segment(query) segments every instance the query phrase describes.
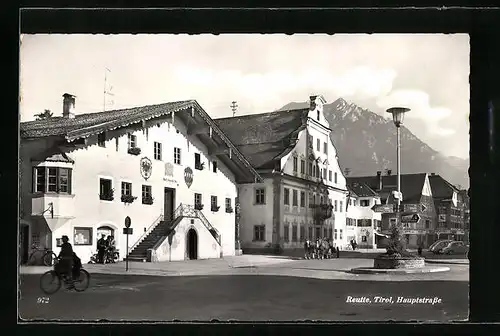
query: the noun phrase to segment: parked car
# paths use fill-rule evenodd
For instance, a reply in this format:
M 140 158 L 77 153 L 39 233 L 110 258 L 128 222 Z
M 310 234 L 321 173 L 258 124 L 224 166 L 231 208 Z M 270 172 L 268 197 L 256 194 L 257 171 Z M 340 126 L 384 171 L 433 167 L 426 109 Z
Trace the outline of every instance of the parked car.
M 469 249 L 467 245 L 463 244 L 465 243 L 461 241 L 452 241 L 438 253 L 443 254 L 467 254 Z
M 439 240 L 431 244 L 431 245 L 428 250 L 433 253 L 435 254 L 439 253 L 439 251 L 447 246 L 453 240 Z

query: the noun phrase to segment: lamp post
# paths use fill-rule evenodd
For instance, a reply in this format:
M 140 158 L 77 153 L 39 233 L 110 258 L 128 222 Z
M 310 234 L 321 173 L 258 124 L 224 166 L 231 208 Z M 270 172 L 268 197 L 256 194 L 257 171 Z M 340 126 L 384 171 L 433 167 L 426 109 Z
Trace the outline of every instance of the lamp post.
M 402 228 L 401 217 L 401 196 L 402 198 L 401 191 L 401 163 L 400 154 L 401 146 L 400 131 L 400 127 L 403 123 L 405 113 L 409 112 L 410 110 L 409 108 L 401 107 L 388 108 L 387 112 L 392 114 L 393 118 L 394 125 L 396 126 L 397 144 L 397 185 L 396 214 L 396 225 Z

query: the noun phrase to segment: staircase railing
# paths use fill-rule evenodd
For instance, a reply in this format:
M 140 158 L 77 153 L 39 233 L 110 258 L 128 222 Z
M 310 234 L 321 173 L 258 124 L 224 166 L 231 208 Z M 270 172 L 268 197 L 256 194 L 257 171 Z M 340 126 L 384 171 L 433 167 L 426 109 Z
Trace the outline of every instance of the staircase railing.
M 198 217 L 204 225 L 209 231 L 213 231 L 212 230 L 216 233 L 217 237 L 214 237 L 219 245 L 221 245 L 221 238 L 220 234 L 216 228 L 211 225 L 204 215 L 200 210 L 195 210 L 197 213 Z
M 219 231 L 214 227 L 210 223 L 201 211 L 196 209 L 193 205 L 185 204 L 181 203 L 175 211 L 174 214 L 174 220 L 181 216 L 184 217 L 199 218 L 203 224 L 210 232 L 212 231 L 216 233 L 216 237 L 214 237 L 219 245 L 221 245 L 221 237 Z
M 147 229 L 139 238 L 129 249 L 129 251 L 133 251 L 133 249 L 137 247 L 154 229 L 163 219 L 163 217 L 165 216 L 161 215 L 159 217 L 155 219 L 152 223 Z

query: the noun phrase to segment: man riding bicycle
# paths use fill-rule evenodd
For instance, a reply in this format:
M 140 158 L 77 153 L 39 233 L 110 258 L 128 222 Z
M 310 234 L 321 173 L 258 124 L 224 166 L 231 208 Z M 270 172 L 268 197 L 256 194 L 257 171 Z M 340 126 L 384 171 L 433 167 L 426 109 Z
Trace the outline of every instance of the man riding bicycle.
M 74 286 L 72 272 L 73 274 L 73 266 L 74 254 L 72 249 L 72 245 L 69 242 L 68 236 L 64 235 L 62 237 L 63 244 L 61 245 L 61 249 L 59 255 L 58 254 L 59 261 L 56 265 L 56 271 L 60 274 L 64 275 L 68 278 L 69 288 L 75 287 Z

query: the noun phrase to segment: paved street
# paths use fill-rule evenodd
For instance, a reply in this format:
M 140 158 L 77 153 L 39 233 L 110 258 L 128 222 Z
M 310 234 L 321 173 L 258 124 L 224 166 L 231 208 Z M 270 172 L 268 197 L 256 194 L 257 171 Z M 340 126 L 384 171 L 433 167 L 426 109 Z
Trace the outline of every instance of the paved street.
M 198 271 L 187 272 L 189 263 L 169 264 L 171 268 L 184 268 L 186 276 L 172 269 L 161 276 L 147 275 L 100 274 L 93 270 L 90 289 L 82 293 L 70 292 L 63 290 L 51 296 L 44 295 L 39 288 L 39 274 L 21 275 L 21 297 L 18 308 L 23 319 L 143 320 L 237 320 L 434 320 L 439 321 L 468 319 L 468 265 L 447 265 L 452 270 L 442 273 L 397 275 L 357 275 L 346 272 L 350 268 L 372 265 L 373 261 L 365 259 L 299 260 L 253 262 L 250 257 L 246 263 L 235 264 L 221 261 L 196 261 L 201 264 L 205 262 L 205 267 Z M 375 296 L 392 297 L 395 302 L 398 296 L 409 298 L 436 298 L 442 301 L 433 305 L 428 303 L 403 304 L 393 303 L 375 303 Z M 348 303 L 348 297 L 370 299 L 371 303 Z M 140 274 L 139 266 L 152 267 L 150 263 L 130 265 Z M 47 297 L 47 303 L 37 303 L 37 298 Z M 123 264 L 112 265 L 122 269 Z

